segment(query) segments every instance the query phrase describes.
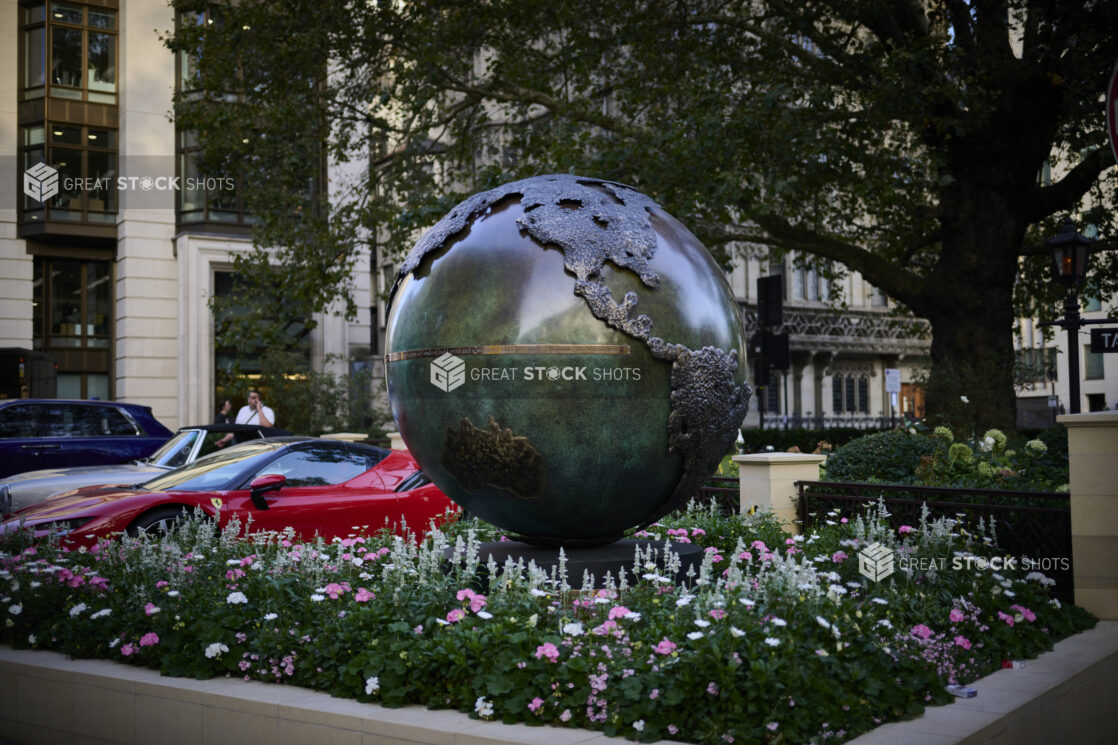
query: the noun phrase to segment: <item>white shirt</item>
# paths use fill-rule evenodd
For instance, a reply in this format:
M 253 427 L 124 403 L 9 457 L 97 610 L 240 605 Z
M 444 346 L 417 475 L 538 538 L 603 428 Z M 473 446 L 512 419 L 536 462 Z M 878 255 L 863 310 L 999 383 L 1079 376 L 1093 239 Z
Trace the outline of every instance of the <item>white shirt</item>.
M 258 412 L 245 405 L 239 410 L 235 420 L 235 424 L 261 424 L 258 416 Z M 275 426 L 276 422 L 275 416 L 273 411 L 269 406 L 262 406 L 264 416 L 272 423 L 268 426 Z

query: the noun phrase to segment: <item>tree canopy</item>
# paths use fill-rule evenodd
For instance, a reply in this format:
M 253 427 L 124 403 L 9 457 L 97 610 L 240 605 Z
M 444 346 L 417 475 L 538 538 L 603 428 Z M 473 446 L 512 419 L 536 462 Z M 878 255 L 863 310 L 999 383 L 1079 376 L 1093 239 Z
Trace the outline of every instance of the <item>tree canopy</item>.
M 201 136 L 204 168 L 242 176 L 246 201 L 259 219 L 256 244 L 273 262 L 250 256 L 240 267 L 280 290 L 287 313 L 322 310 L 344 293 L 356 259 L 376 244 L 386 256 L 401 255 L 420 233 L 468 194 L 528 175 L 561 171 L 621 181 L 648 193 L 687 225 L 724 261 L 733 240 L 793 251 L 833 273 L 853 269 L 932 326 L 932 372 L 928 392 L 929 415 L 975 425 L 1014 428 L 1012 324 L 1024 306 L 1042 315 L 1055 310 L 1054 291 L 1043 277 L 1043 240 L 1068 213 L 1106 239 L 1113 235 L 1116 193 L 1101 97 L 1118 54 L 1118 16 L 1105 2 L 1055 3 L 1038 0 L 676 0 L 509 2 L 505 0 L 421 0 L 405 3 L 328 0 L 244 0 L 228 4 L 175 0 L 184 20 L 168 36 L 169 46 L 198 60 L 176 99 L 177 123 Z M 1113 292 L 1114 260 L 1097 258 L 1090 291 L 1101 297 Z

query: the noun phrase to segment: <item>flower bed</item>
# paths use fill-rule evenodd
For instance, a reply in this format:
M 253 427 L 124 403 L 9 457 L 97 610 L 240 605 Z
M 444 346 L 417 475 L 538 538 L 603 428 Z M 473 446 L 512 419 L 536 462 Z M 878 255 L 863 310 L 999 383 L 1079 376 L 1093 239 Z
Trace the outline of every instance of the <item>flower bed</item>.
M 597 590 L 584 578 L 551 576 L 519 566 L 489 566 L 485 595 L 478 580 L 477 542 L 499 537 L 491 528 L 457 524 L 417 544 L 380 534 L 305 545 L 275 534 L 243 541 L 196 520 L 168 538 L 101 543 L 90 551 L 70 552 L 16 535 L 0 542 L 0 640 L 13 646 L 56 649 L 75 656 L 107 658 L 200 678 L 224 675 L 306 686 L 361 700 L 455 708 L 477 717 L 591 728 L 646 741 L 665 737 L 700 742 L 835 742 L 951 698 L 944 685 L 972 680 L 1013 659 L 1035 656 L 1057 640 L 1094 624 L 1089 614 L 1047 598 L 1046 578 L 951 568 L 953 558 L 970 567 L 992 550 L 948 521 L 926 522 L 895 534 L 875 507 L 863 518 L 823 525 L 811 537 L 788 537 L 770 516 L 725 517 L 696 508 L 639 534 L 705 546 L 703 568 L 682 586 L 671 584 L 674 554 L 637 557 L 642 581 L 632 586 L 610 582 Z M 895 554 L 897 571 L 877 583 L 859 575 L 857 552 L 875 542 Z M 443 559 L 447 545 L 458 554 L 449 563 Z

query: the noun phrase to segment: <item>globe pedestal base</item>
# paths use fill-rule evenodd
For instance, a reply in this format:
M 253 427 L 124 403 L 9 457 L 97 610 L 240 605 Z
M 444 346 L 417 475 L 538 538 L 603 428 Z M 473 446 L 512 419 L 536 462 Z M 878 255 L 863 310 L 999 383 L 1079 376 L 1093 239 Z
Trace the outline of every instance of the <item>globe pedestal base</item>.
M 633 585 L 640 579 L 640 575 L 648 572 L 661 573 L 665 546 L 680 557 L 680 569 L 672 579 L 676 585 L 685 581 L 690 569 L 697 576 L 704 553 L 700 546 L 693 544 L 668 543 L 663 541 L 622 539 L 608 544 L 589 547 L 566 547 L 562 548 L 566 561 L 567 583 L 574 589 L 581 589 L 584 572 L 592 574 L 595 587 L 602 587 L 607 571 L 617 583 L 625 572 L 627 584 Z M 530 562 L 548 573 L 559 566 L 560 547 L 539 546 L 517 541 L 482 543 L 479 552 L 479 560 L 483 575 L 485 566 L 491 557 L 498 567 L 503 567 L 508 558 L 515 562 L 523 558 L 525 566 Z M 651 548 L 656 552 L 657 569 L 637 568 L 637 575 L 633 572 L 635 552 L 638 546 L 643 554 Z M 488 586 L 488 577 L 483 576 L 482 581 Z M 447 557 L 450 557 L 451 549 L 447 549 Z

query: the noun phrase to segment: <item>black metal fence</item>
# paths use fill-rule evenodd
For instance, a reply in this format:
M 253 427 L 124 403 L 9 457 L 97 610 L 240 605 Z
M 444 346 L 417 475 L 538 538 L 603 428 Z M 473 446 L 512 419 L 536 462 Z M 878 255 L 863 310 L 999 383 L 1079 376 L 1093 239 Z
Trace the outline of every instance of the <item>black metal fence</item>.
M 917 526 L 925 504 L 933 518 L 948 517 L 961 520 L 973 529 L 981 518 L 987 523 L 994 521 L 997 546 L 1009 557 L 1016 557 L 1019 569 L 1039 571 L 1057 582 L 1052 593 L 1069 602 L 1073 596 L 1073 578 L 1069 495 L 1065 493 L 915 486 L 886 484 L 797 481 L 798 508 L 804 531 L 810 530 L 813 522 L 833 511 L 849 516 L 860 513 L 867 503 L 883 500 L 890 514 L 890 521 L 895 529 L 905 524 Z
M 740 508 L 740 483 L 737 477 L 716 476 L 709 479 L 700 489 L 697 501 L 702 504 L 716 503 L 723 514 L 732 514 L 738 512 Z

